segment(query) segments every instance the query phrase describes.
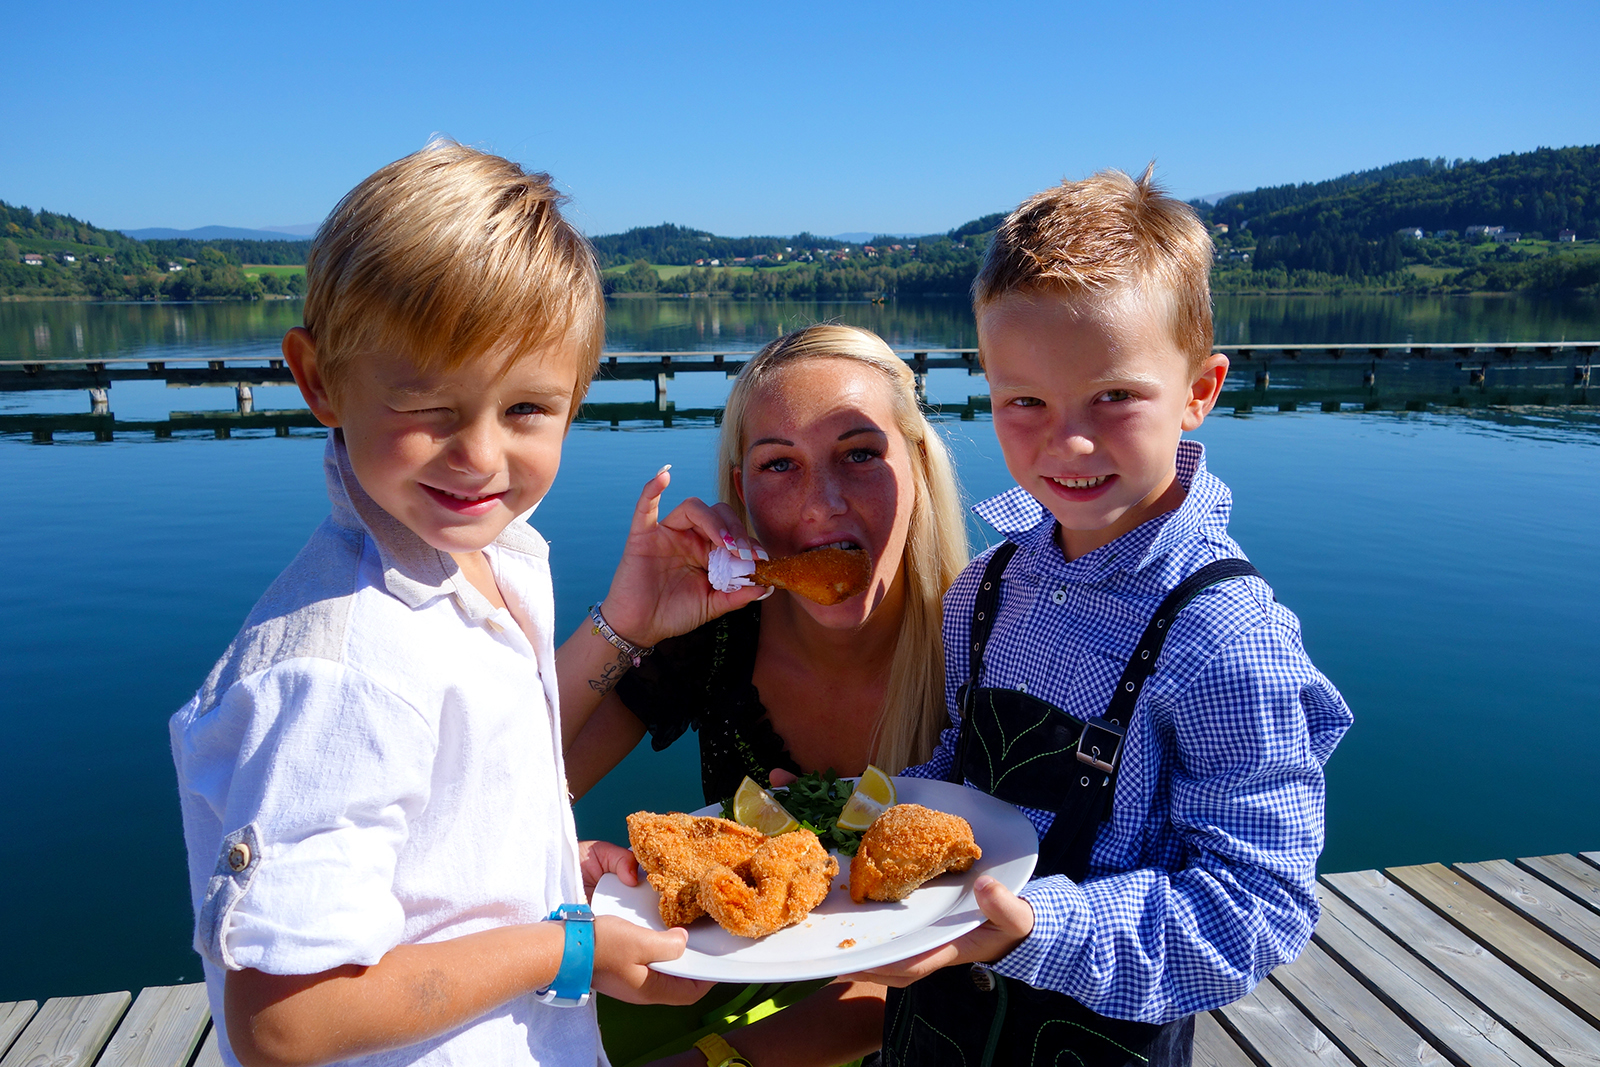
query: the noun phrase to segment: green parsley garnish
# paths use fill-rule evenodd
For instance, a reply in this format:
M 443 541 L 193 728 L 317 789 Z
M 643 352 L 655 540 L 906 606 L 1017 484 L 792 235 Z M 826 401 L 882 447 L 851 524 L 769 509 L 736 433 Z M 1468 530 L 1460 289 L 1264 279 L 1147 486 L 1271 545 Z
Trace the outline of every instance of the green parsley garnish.
M 816 833 L 823 847 L 849 857 L 856 855 L 863 832 L 837 828 L 836 821 L 854 788 L 853 782 L 841 780 L 831 768 L 824 772 L 811 772 L 801 776 L 789 786 L 771 790 L 774 797 L 803 827 Z M 732 819 L 733 801 L 731 796 L 722 802 L 722 817 Z

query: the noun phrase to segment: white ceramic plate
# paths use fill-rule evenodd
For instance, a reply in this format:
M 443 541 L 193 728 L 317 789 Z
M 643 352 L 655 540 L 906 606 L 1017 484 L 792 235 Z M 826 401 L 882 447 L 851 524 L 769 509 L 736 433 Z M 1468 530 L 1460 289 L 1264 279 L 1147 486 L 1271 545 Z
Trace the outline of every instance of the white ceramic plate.
M 940 781 L 897 778 L 898 799 L 961 816 L 969 821 L 984 856 L 969 871 L 931 879 L 902 902 L 853 904 L 848 893 L 849 859 L 840 856 L 840 872 L 827 898 L 801 923 L 756 940 L 735 937 L 706 916 L 690 926 L 687 949 L 680 959 L 651 965 L 662 973 L 698 979 L 734 982 L 797 981 L 852 973 L 898 961 L 956 939 L 984 922 L 972 890 L 977 877 L 987 873 L 1015 892 L 1029 880 L 1037 858 L 1037 836 L 1030 822 L 1015 808 L 976 790 Z M 604 876 L 595 889 L 592 905 L 595 915 L 614 915 L 662 931 L 657 894 L 644 879 L 631 889 L 613 875 Z M 720 809 L 711 805 L 692 814 L 717 815 Z

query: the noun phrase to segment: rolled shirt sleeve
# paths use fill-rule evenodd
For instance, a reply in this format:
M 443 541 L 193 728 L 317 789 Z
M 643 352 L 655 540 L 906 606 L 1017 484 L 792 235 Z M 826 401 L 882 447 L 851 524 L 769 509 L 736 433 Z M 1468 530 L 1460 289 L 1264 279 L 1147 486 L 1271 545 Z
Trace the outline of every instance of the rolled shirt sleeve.
M 1299 956 L 1320 914 L 1314 891 L 1315 863 L 1324 839 L 1324 760 L 1349 723 L 1349 710 L 1328 681 L 1306 659 L 1297 634 L 1270 620 L 1235 635 L 1185 683 L 1170 712 L 1177 754 L 1170 784 L 1169 820 L 1186 852 L 1177 870 L 1148 866 L 1090 877 L 1079 885 L 1060 875 L 1034 880 L 1021 892 L 1034 908 L 1033 933 L 994 967 L 1000 974 L 1068 994 L 1102 1014 L 1160 1023 L 1231 1002 L 1248 993 L 1272 969 Z
M 438 739 L 433 726 L 395 692 L 336 662 L 306 658 L 285 661 L 234 683 L 186 739 L 193 766 L 211 768 L 214 781 L 190 781 L 211 802 L 224 831 L 216 872 L 206 885 L 197 914 L 196 949 L 218 966 L 229 969 L 252 968 L 275 974 L 312 974 L 345 964 L 373 965 L 402 939 L 406 911 L 392 890 L 397 861 L 411 822 L 427 806 Z M 232 747 L 232 759 L 216 759 Z

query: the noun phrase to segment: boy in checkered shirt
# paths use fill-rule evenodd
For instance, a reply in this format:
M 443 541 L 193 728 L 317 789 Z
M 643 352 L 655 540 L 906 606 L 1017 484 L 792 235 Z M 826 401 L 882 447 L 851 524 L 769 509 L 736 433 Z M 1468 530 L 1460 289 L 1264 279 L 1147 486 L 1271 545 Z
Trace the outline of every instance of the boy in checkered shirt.
M 1041 834 L 1040 865 L 1020 895 L 980 878 L 977 898 L 989 921 L 968 936 L 867 977 L 892 985 L 883 1035 L 885 1065 L 977 1062 L 1190 1063 L 1194 1015 L 1243 997 L 1272 969 L 1297 957 L 1316 925 L 1315 864 L 1324 839 L 1324 765 L 1352 719 L 1344 700 L 1304 653 L 1297 618 L 1281 605 L 1226 531 L 1232 496 L 1205 465 L 1203 446 L 1180 436 L 1197 429 L 1220 395 L 1229 361 L 1212 350 L 1209 236 L 1192 210 L 1158 190 L 1148 169 L 1139 181 L 1112 170 L 1036 194 L 999 226 L 973 292 L 996 433 L 1017 487 L 974 508 L 1007 539 L 969 565 L 943 601 L 950 727 L 931 761 L 906 774 L 963 781 L 1019 806 Z

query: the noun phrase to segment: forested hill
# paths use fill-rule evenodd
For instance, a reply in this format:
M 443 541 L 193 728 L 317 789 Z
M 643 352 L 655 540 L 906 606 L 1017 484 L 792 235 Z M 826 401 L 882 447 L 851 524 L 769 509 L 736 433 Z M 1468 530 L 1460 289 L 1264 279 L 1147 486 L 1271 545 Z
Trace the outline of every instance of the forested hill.
M 303 265 L 309 241 L 194 240 L 190 239 L 141 241 L 64 214 L 12 205 L 0 200 L 0 295 L 129 299 L 245 299 L 296 294 L 303 291 L 303 274 L 281 275 L 267 271 L 246 274 L 243 264 Z
M 1190 203 L 1214 221 L 1236 228 L 1247 220 L 1386 181 L 1422 175 L 1451 166 L 1442 158 L 1432 160 L 1417 159 L 1352 173 L 1325 181 L 1257 188 L 1251 191 L 1232 194 L 1211 204 L 1195 201 Z
M 1370 241 L 1384 239 L 1403 227 L 1464 232 L 1470 226 L 1495 226 L 1554 239 L 1562 229 L 1574 230 L 1581 240 L 1600 238 L 1600 144 L 1504 155 L 1487 160 L 1413 160 L 1320 183 L 1265 188 L 1224 198 L 1209 211 L 1210 220 L 1237 229 L 1244 223 L 1256 237 L 1295 235 L 1303 241 L 1315 234 L 1352 234 Z

